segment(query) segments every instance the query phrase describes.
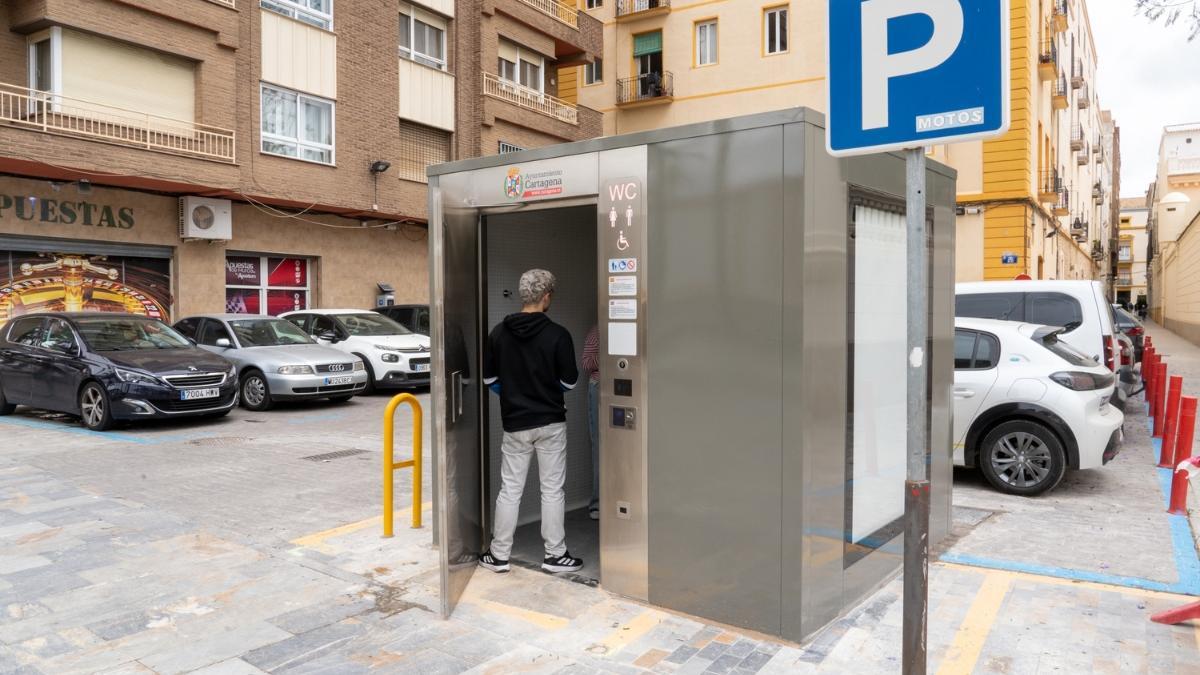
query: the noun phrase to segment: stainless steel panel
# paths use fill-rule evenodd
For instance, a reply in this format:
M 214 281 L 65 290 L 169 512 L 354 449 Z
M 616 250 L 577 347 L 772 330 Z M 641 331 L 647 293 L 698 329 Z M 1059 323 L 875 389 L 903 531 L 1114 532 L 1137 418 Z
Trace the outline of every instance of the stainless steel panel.
M 476 556 L 482 550 L 480 423 L 480 383 L 478 372 L 480 336 L 479 267 L 479 215 L 475 209 L 452 208 L 444 205 L 457 203 L 465 182 L 460 176 L 446 176 L 430 182 L 430 227 L 431 243 L 433 377 L 431 395 L 439 548 L 441 560 L 441 613 L 448 618 L 476 568 Z
M 930 544 L 935 545 L 948 535 L 950 530 L 953 477 L 952 451 L 953 353 L 955 225 L 956 181 L 944 175 L 929 171 L 927 178 L 928 201 L 934 207 L 932 293 L 930 298 L 933 315 L 931 326 L 933 357 L 930 363 L 932 375 L 930 443 L 933 448 L 930 467 L 931 494 L 930 517 Z
M 779 634 L 781 610 L 781 495 L 785 479 L 781 463 L 782 394 L 783 166 L 783 128 L 775 126 L 654 144 L 649 150 L 648 262 L 643 269 L 651 312 L 647 326 L 649 410 L 642 415 L 648 429 L 649 493 L 649 600 L 658 604 L 730 624 Z
M 647 147 L 639 146 L 599 153 L 599 200 L 597 210 L 597 291 L 600 314 L 601 390 L 600 418 L 601 442 L 601 584 L 608 591 L 643 600 L 648 599 L 648 532 L 647 429 L 651 423 L 647 395 L 647 322 L 653 310 L 647 303 L 648 276 L 643 264 L 647 258 L 647 238 L 651 225 L 647 208 Z M 620 327 L 636 325 L 636 355 L 609 353 L 615 350 L 609 338 L 609 323 Z M 613 406 L 637 408 L 635 428 L 616 428 L 612 423 Z M 635 300 L 637 320 L 611 319 L 610 301 Z M 637 281 L 636 295 L 610 296 L 610 277 L 619 277 L 618 282 Z M 609 260 L 635 259 L 639 263 L 632 272 L 619 269 L 610 273 Z M 617 395 L 614 389 L 615 378 L 632 380 L 632 396 Z
M 846 315 L 847 254 L 845 213 L 846 189 L 839 161 L 827 155 L 821 128 L 812 125 L 796 124 L 785 127 L 785 217 L 784 254 L 789 263 L 784 272 L 784 399 L 794 414 L 785 415 L 783 425 L 783 475 L 788 477 L 783 488 L 783 523 L 799 525 L 783 528 L 782 636 L 799 641 L 841 614 L 843 574 L 842 557 L 843 542 L 847 348 Z

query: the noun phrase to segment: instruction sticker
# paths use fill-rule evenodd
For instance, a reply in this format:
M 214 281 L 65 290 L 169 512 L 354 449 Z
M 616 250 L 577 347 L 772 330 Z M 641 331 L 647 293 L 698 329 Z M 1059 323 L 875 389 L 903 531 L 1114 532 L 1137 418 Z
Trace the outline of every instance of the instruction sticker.
M 633 273 L 637 271 L 637 258 L 620 258 L 618 259 L 609 259 L 608 263 L 609 267 L 608 270 L 610 274 L 616 274 Z
M 637 320 L 638 306 L 636 299 L 609 299 L 609 320 Z
M 614 297 L 629 297 L 637 295 L 637 277 L 632 275 L 625 275 L 623 276 L 610 276 L 608 282 L 608 295 Z

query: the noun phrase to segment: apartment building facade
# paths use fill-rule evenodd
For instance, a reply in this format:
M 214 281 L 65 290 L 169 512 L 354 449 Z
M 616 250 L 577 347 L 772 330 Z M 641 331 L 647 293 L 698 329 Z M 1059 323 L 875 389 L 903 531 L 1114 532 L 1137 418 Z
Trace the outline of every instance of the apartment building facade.
M 490 155 L 600 136 L 602 132 L 602 113 L 559 96 L 563 87 L 570 91 L 574 84 L 569 78 L 578 68 L 601 57 L 603 35 L 601 21 L 569 4 L 554 0 L 458 0 L 458 38 L 454 47 L 458 78 L 458 101 L 456 149 L 458 158 Z M 569 73 L 568 82 L 562 82 L 562 73 Z
M 1150 207 L 1145 196 L 1137 198 L 1124 198 L 1120 200 L 1119 231 L 1117 250 L 1117 271 L 1113 286 L 1115 291 L 1114 301 L 1130 308 L 1148 304 L 1148 272 L 1147 257 L 1149 245 L 1149 235 L 1148 228 Z
M 1200 277 L 1195 272 L 1200 262 L 1200 122 L 1165 127 L 1160 141 L 1156 179 L 1151 186 L 1147 202 L 1149 206 L 1148 220 L 1149 304 L 1150 312 L 1155 320 L 1195 343 L 1200 344 L 1200 289 Z
M 406 0 L 392 4 L 337 0 L 19 0 L 0 4 L 0 319 L 37 309 L 128 309 L 165 317 L 220 310 L 275 313 L 310 306 L 373 306 L 384 285 L 400 303 L 427 299 L 426 166 L 501 150 L 503 141 L 523 148 L 599 135 L 599 113 L 555 102 L 557 64 L 586 62 L 600 50 L 600 24 L 553 0 Z
M 1110 278 L 1115 268 L 1110 257 L 1116 218 L 1114 195 L 1119 194 L 1117 126 L 1100 108 L 1095 88 L 1097 56 L 1084 0 L 1014 0 L 1011 4 L 1012 67 L 1012 128 L 1003 138 L 932 147 L 929 155 L 959 170 L 958 280 L 1010 279 L 1023 273 L 1035 278 Z M 605 134 L 623 133 L 801 105 L 825 111 L 825 3 L 812 0 L 753 3 L 724 0 L 685 3 L 678 0 L 583 0 L 582 10 L 604 22 L 604 55 L 600 63 L 574 73 L 578 101 L 605 113 Z

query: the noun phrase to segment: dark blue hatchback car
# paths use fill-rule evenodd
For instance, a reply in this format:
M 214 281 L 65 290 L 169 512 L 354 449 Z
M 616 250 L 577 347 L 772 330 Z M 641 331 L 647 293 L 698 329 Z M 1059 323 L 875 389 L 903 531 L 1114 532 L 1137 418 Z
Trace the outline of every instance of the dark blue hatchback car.
M 203 350 L 161 321 L 133 314 L 84 312 L 76 313 L 40 313 L 14 318 L 0 329 L 0 415 L 12 414 L 18 404 L 79 415 L 84 426 L 96 431 L 109 429 L 117 420 L 224 415 L 237 404 L 237 384 L 234 366 L 228 360 Z

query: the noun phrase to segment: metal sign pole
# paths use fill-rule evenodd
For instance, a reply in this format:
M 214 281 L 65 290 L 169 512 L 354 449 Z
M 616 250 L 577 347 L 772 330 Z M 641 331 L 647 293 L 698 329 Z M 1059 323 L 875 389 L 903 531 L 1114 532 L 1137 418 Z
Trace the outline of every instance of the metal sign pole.
M 906 675 L 926 674 L 929 519 L 930 502 L 928 422 L 928 390 L 927 367 L 928 357 L 929 261 L 926 213 L 926 155 L 924 147 L 906 149 L 907 273 L 907 349 L 908 357 L 907 380 L 907 469 L 905 487 L 903 582 L 902 672 Z

